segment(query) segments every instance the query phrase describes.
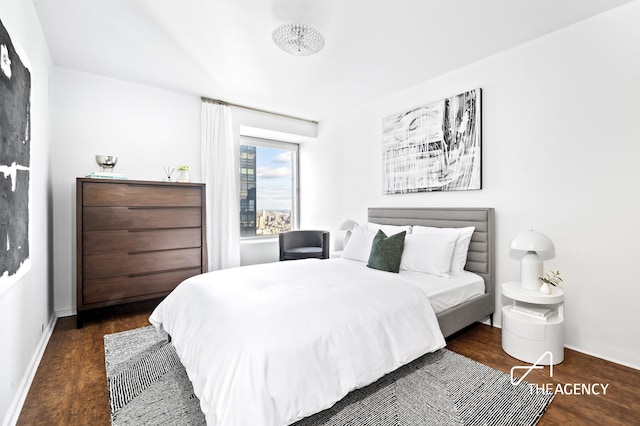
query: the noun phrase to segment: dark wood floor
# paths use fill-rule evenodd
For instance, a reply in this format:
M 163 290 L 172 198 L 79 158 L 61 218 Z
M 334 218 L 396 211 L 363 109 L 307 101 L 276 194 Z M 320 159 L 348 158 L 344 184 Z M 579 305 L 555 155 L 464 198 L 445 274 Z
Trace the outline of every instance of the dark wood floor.
M 75 329 L 75 317 L 60 318 L 57 323 L 25 402 L 18 423 L 24 425 L 110 425 L 110 418 L 104 362 L 103 335 L 148 325 L 148 317 L 153 308 L 153 304 L 119 307 L 111 312 L 105 312 L 88 319 L 82 329 Z M 557 394 L 538 425 L 640 425 L 640 371 L 598 359 L 570 350 L 565 350 L 565 361 L 554 368 L 553 378 L 549 377 L 548 369 L 533 372 L 526 378 L 530 383 L 579 384 L 603 383 L 608 386 L 607 395 L 567 395 Z M 501 351 L 501 334 L 500 329 L 478 324 L 451 338 L 447 348 L 506 373 L 514 366 L 524 364 Z

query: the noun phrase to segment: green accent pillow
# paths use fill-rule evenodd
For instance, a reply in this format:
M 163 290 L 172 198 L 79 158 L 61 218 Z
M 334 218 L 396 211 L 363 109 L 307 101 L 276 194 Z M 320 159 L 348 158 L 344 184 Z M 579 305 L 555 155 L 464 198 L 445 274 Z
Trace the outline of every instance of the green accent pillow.
M 406 233 L 406 231 L 400 232 L 389 237 L 381 230 L 378 231 L 373 240 L 372 246 L 367 266 L 371 268 L 377 269 L 390 272 L 398 273 L 399 271 Z

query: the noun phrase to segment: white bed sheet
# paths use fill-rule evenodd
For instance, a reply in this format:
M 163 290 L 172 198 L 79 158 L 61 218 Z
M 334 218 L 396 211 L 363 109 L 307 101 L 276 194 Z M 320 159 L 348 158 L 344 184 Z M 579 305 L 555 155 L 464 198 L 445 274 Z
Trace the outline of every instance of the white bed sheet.
M 441 277 L 412 271 L 400 270 L 400 276 L 408 282 L 420 288 L 429 298 L 435 313 L 437 314 L 462 303 L 484 294 L 485 290 L 485 285 L 484 280 L 480 275 L 467 271 L 455 272 L 451 272 L 449 277 Z
M 369 384 L 388 373 L 428 352 L 444 347 L 445 342 L 428 298 L 423 291 L 399 275 L 367 268 L 363 263 L 341 259 L 318 260 L 310 259 L 251 266 L 219 271 L 192 277 L 181 284 L 153 311 L 150 322 L 168 332 L 198 396 L 209 426 L 251 425 L 256 426 L 287 425 L 331 406 L 352 390 Z

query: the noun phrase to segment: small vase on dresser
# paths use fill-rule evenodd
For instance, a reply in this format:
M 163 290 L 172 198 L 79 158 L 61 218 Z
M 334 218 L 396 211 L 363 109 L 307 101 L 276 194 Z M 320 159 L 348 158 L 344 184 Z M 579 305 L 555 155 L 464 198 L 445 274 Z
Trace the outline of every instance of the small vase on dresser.
M 187 183 L 190 182 L 189 173 L 189 171 L 187 170 L 180 170 L 178 171 L 177 182 L 183 183 Z

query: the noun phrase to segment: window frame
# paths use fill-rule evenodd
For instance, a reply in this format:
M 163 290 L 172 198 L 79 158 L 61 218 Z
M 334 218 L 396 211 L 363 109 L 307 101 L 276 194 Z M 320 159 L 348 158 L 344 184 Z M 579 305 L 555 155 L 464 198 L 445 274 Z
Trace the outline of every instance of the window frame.
M 243 146 L 263 147 L 287 150 L 292 153 L 292 161 L 291 165 L 292 169 L 291 177 L 292 181 L 292 200 L 291 223 L 292 230 L 299 230 L 299 219 L 300 213 L 299 196 L 300 192 L 299 187 L 299 144 L 295 143 L 261 138 L 250 136 L 240 135 L 238 150 L 239 157 Z M 242 230 L 240 230 L 240 241 L 270 240 L 277 239 L 279 234 L 271 235 L 262 235 L 242 236 Z M 241 163 L 237 175 L 239 180 L 238 191 L 238 198 L 240 214 L 242 215 L 240 191 L 242 190 L 240 177 L 241 175 Z M 257 175 L 256 177 L 256 191 L 257 189 Z

